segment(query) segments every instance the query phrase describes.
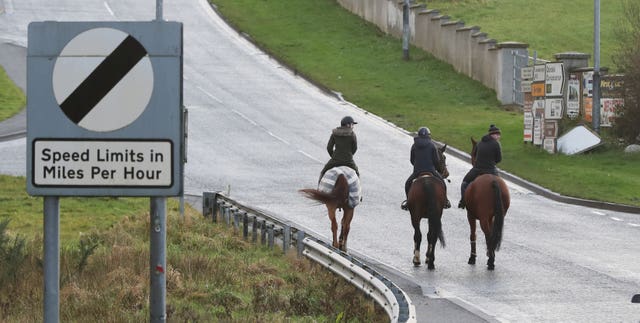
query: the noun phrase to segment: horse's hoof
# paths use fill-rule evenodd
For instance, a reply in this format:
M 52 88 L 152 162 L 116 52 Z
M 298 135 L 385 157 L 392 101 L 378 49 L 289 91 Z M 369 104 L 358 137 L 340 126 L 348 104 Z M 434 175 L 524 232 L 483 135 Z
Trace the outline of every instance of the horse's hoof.
M 487 269 L 489 270 L 493 270 L 495 269 L 495 265 L 491 264 L 489 264 L 488 266 L 487 264 Z
M 418 267 L 419 266 L 421 265 L 421 262 L 419 258 L 414 258 L 413 261 L 414 266 Z
M 476 263 L 476 258 L 474 257 L 470 257 L 468 261 L 468 264 L 473 265 L 477 264 Z
M 428 265 L 428 269 L 430 270 L 434 270 L 435 268 L 434 264 L 433 263 L 429 263 Z

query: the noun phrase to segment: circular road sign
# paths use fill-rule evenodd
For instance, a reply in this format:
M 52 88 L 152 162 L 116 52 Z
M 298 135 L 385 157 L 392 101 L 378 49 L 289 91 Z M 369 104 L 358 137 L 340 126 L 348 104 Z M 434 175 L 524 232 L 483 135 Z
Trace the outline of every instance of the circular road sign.
M 74 123 L 90 131 L 107 132 L 120 129 L 132 123 L 142 114 L 150 100 L 153 89 L 153 71 L 149 55 L 141 43 L 129 34 L 113 28 L 95 28 L 80 33 L 67 43 L 56 60 L 52 76 L 53 91 L 57 102 L 64 114 Z

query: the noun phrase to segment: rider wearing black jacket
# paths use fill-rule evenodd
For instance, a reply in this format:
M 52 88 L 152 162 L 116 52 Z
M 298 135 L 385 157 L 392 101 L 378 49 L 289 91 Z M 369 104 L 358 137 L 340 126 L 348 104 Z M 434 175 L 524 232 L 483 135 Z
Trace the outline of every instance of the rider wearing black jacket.
M 482 137 L 481 141 L 477 143 L 475 155 L 475 164 L 471 170 L 464 176 L 461 186 L 461 199 L 457 207 L 464 209 L 466 206 L 464 202 L 464 195 L 467 187 L 477 176 L 484 174 L 491 174 L 498 175 L 496 165 L 501 161 L 502 157 L 501 150 L 501 146 L 499 142 L 501 135 L 501 130 L 491 123 L 487 134 Z
M 440 159 L 437 149 L 430 136 L 430 130 L 426 127 L 421 127 L 418 131 L 418 136 L 414 138 L 414 143 L 411 148 L 410 161 L 413 166 L 413 172 L 405 182 L 405 192 L 407 197 L 413 180 L 417 178 L 420 173 L 429 172 L 441 180 L 446 192 L 446 186 L 441 174 L 436 168 L 440 166 Z M 407 210 L 406 200 L 401 205 L 402 210 Z M 445 208 L 450 208 L 450 201 L 447 199 L 445 204 Z

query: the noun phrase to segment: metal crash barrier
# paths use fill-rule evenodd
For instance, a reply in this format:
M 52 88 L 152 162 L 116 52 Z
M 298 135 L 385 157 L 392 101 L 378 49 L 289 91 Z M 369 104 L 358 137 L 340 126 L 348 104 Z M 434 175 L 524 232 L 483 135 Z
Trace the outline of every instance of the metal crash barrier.
M 406 293 L 392 282 L 359 260 L 333 247 L 329 244 L 315 237 L 309 235 L 289 222 L 281 220 L 276 217 L 243 205 L 232 199 L 218 192 L 203 192 L 202 212 L 205 217 L 216 223 L 223 223 L 228 227 L 232 227 L 235 233 L 240 234 L 247 240 L 274 248 L 279 246 L 285 254 L 292 248 L 296 248 L 297 255 L 306 257 L 339 275 L 357 287 L 375 300 L 378 304 L 384 308 L 392 322 L 417 322 L 415 307 Z

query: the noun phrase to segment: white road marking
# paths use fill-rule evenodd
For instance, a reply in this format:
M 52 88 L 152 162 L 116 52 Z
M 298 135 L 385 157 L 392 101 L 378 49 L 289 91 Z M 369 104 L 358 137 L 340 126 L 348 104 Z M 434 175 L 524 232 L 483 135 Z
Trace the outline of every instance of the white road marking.
M 236 110 L 232 110 L 232 111 L 255 126 L 259 125 L 254 121 L 247 117 L 243 114 L 240 112 Z
M 633 227 L 640 227 L 640 224 L 633 223 L 629 223 L 627 224 Z
M 618 222 L 623 221 L 622 219 L 615 217 L 610 217 L 611 219 L 615 221 L 620 221 Z
M 288 145 L 289 145 L 289 142 L 288 142 L 282 138 L 277 136 L 278 135 L 276 135 L 269 131 L 267 131 L 269 135 Z
M 305 152 L 301 150 L 298 150 L 298 152 L 311 159 L 320 163 L 322 163 L 324 162 L 320 160 L 311 155 L 310 155 Z
M 115 17 L 115 14 L 114 13 L 110 7 L 107 2 L 104 2 L 104 5 L 107 10 L 111 16 Z
M 591 212 L 597 215 L 606 215 L 605 213 L 594 210 L 591 211 Z
M 206 95 L 213 99 L 219 103 L 223 103 L 222 101 L 210 93 L 206 91 L 206 90 L 199 86 L 196 87 L 203 92 Z

